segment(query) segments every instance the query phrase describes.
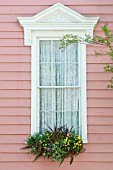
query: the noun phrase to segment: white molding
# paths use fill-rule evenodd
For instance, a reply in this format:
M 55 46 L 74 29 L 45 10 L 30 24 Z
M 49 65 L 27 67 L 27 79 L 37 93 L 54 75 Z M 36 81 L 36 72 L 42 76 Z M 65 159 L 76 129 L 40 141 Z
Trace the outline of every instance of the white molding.
M 32 74 L 32 79 L 31 102 L 31 133 L 37 132 L 39 128 L 39 116 L 38 109 L 39 111 L 38 101 L 38 97 L 37 99 L 38 93 L 36 89 L 40 87 L 38 84 L 37 79 L 38 76 L 37 75 L 39 71 L 38 70 L 38 48 L 37 43 L 39 39 L 43 39 L 45 40 L 49 38 L 49 40 L 52 39 L 60 39 L 63 35 L 68 33 L 68 31 L 48 31 L 44 33 L 43 31 L 35 31 L 37 32 L 32 32 L 32 64 L 31 62 L 32 68 L 31 72 Z M 82 136 L 84 144 L 85 143 L 87 143 L 87 114 L 86 95 L 86 45 L 84 44 L 79 44 L 79 49 L 80 67 L 80 86 L 75 87 L 75 88 L 79 88 L 81 89 L 80 96 L 80 134 Z M 85 32 L 81 32 L 73 31 L 69 33 L 80 35 L 79 34 L 81 33 L 81 37 L 85 35 Z M 45 86 L 44 88 L 46 88 Z M 51 86 L 50 88 L 52 88 Z
M 87 34 L 92 36 L 93 38 L 93 33 L 94 27 L 97 22 L 99 19 L 99 17 L 85 17 L 76 12 L 69 8 L 59 3 L 58 3 L 54 5 L 36 15 L 32 17 L 18 17 L 18 20 L 24 30 L 24 43 L 27 47 L 31 45 L 31 134 L 35 133 L 38 129 L 39 123 L 38 104 L 37 79 L 37 75 L 39 70 L 38 65 L 38 48 L 37 39 L 54 39 L 58 39 L 62 37 L 63 35 L 67 34 L 71 34 L 78 35 L 82 37 L 84 37 L 86 33 Z M 81 91 L 80 95 L 81 99 L 80 104 L 81 110 L 80 133 L 83 139 L 84 143 L 87 143 L 87 113 L 86 92 L 86 46 L 85 44 L 81 44 L 79 49 L 80 65 L 80 85 Z
M 44 30 L 83 30 L 81 31 L 89 30 L 89 32 L 90 35 L 93 36 L 93 32 L 91 31 L 90 30 L 93 30 L 95 25 L 99 19 L 99 17 L 85 17 L 76 12 L 69 8 L 63 5 L 63 4 L 58 3 L 54 5 L 39 13 L 34 16 L 30 17 L 18 17 L 18 20 L 20 24 L 24 29 L 24 40 L 25 38 L 24 44 L 27 45 L 31 45 L 31 31 Z
M 24 44 L 30 46 L 31 44 L 31 30 L 27 28 L 24 28 Z
M 83 142 L 86 142 L 87 140 L 87 102 L 86 98 L 87 100 L 86 91 L 86 45 L 84 44 L 80 44 L 80 87 L 81 85 L 80 97 L 81 101 L 80 99 L 80 112 L 81 110 L 80 117 L 81 115 L 80 123 L 81 135 L 83 139 Z
M 31 48 L 31 134 L 35 133 L 37 129 L 37 73 L 36 75 L 37 71 L 37 63 L 36 65 L 37 61 L 37 49 L 36 51 L 37 47 L 37 43 L 36 39 L 34 35 L 32 35 L 32 43 L 33 41 Z

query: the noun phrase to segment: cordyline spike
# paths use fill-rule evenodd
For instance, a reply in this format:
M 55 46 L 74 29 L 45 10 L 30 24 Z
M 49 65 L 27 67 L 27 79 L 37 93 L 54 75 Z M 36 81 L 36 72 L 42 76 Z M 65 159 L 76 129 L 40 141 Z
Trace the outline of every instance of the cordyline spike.
M 53 129 L 45 122 L 44 122 L 51 131 L 53 132 Z
M 71 132 L 73 128 L 73 125 L 70 130 Z

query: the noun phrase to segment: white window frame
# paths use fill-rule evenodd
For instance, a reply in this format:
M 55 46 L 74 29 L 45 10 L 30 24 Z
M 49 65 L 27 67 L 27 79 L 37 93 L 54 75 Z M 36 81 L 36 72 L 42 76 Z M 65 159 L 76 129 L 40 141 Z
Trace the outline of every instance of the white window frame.
M 39 66 L 38 68 L 39 63 L 38 61 L 39 53 L 38 51 L 39 47 L 37 42 L 41 39 L 50 39 L 48 40 L 57 39 L 61 39 L 63 35 L 64 35 L 70 32 L 66 31 L 39 31 L 35 31 L 34 33 L 33 31 L 32 40 L 33 44 L 32 45 L 32 62 L 31 60 L 32 66 L 31 75 L 32 79 L 31 84 L 31 107 L 31 114 L 32 112 L 31 119 L 31 130 L 32 134 L 39 130 L 40 118 L 39 111 L 38 113 L 39 107 L 38 109 L 39 97 L 39 93 L 37 89 L 37 84 L 39 73 Z M 84 44 L 79 44 L 78 52 L 79 60 L 79 65 L 80 71 L 79 69 L 80 91 L 80 118 L 79 122 L 80 126 L 80 133 L 85 142 L 88 142 L 84 139 L 87 139 L 87 116 L 86 97 L 86 45 Z M 78 35 L 84 35 L 84 32 L 75 31 L 71 31 L 70 33 Z
M 39 69 L 37 66 L 38 62 L 37 60 L 38 56 L 37 39 L 46 38 L 44 39 L 49 39 L 60 38 L 64 35 L 67 34 L 71 34 L 78 35 L 82 37 L 84 37 L 86 33 L 87 34 L 92 36 L 93 38 L 93 29 L 99 18 L 100 17 L 85 17 L 81 15 L 67 7 L 59 3 L 57 3 L 51 7 L 32 17 L 18 17 L 18 19 L 20 23 L 24 29 L 24 44 L 28 46 L 31 46 L 31 134 L 35 133 L 38 129 L 37 128 L 39 124 L 39 115 L 37 112 L 38 108 L 37 110 L 39 100 L 39 96 L 37 99 L 37 74 L 39 73 Z M 87 143 L 87 114 L 86 93 L 86 46 L 85 44 L 81 44 L 80 43 L 78 52 L 80 57 L 80 101 L 80 125 L 81 129 L 80 134 L 82 136 L 84 144 L 85 143 Z

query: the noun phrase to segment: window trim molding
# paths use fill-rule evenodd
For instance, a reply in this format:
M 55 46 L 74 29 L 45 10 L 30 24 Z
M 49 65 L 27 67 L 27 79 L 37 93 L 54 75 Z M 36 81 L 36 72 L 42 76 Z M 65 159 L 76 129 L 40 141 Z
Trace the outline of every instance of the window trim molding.
M 37 72 L 39 71 L 37 67 L 37 38 L 56 38 L 60 37 L 60 38 L 65 34 L 75 34 L 79 35 L 83 37 L 87 34 L 92 36 L 93 38 L 93 30 L 95 25 L 99 19 L 99 17 L 85 17 L 81 15 L 69 8 L 59 3 L 58 3 L 54 5 L 45 10 L 38 14 L 32 17 L 18 17 L 18 20 L 20 24 L 24 29 L 24 44 L 27 46 L 31 46 L 31 133 L 33 134 L 37 129 L 37 124 L 39 124 L 39 119 L 37 119 L 37 103 L 39 99 L 37 99 Z M 82 116 L 80 124 L 81 124 L 82 128 L 81 132 L 84 144 L 85 143 L 87 143 L 87 119 L 86 88 L 86 45 L 81 43 L 80 48 L 80 56 L 82 56 L 82 60 L 80 60 L 80 70 L 81 74 L 80 78 L 81 94 L 81 110 Z M 54 16 L 50 15 L 52 14 L 56 14 Z M 61 18 L 59 18 L 60 14 L 62 18 Z M 55 19 L 58 18 L 57 20 Z
M 93 30 L 95 26 L 95 25 L 99 19 L 99 17 L 85 17 L 76 12 L 60 3 L 56 3 L 56 4 L 37 14 L 31 17 L 17 17 L 18 20 L 20 24 L 24 29 L 24 44 L 28 46 L 32 45 L 31 36 L 31 32 L 37 30 L 35 31 L 46 30 L 81 30 L 81 31 L 85 30 L 85 33 L 90 35 L 93 36 Z

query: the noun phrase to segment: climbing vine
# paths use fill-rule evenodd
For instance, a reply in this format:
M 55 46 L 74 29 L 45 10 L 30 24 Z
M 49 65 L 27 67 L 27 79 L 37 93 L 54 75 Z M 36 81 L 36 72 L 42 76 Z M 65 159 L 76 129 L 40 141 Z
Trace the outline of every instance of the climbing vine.
M 107 55 L 110 57 L 111 61 L 113 61 L 113 35 L 107 25 L 105 25 L 101 27 L 102 31 L 103 31 L 104 35 L 103 37 L 99 36 L 95 36 L 93 39 L 90 35 L 85 35 L 85 38 L 81 37 L 77 35 L 69 34 L 64 35 L 61 41 L 60 47 L 62 50 L 66 48 L 69 45 L 73 43 L 84 43 L 92 45 L 97 44 L 107 47 L 107 51 L 105 51 L 101 50 L 101 46 L 99 51 L 95 51 L 95 54 L 98 55 L 106 54 Z M 105 64 L 104 70 L 105 72 L 109 72 L 113 73 L 113 68 L 112 64 L 107 64 L 106 66 Z M 110 82 L 107 87 L 109 88 L 113 88 L 113 77 L 108 81 Z

